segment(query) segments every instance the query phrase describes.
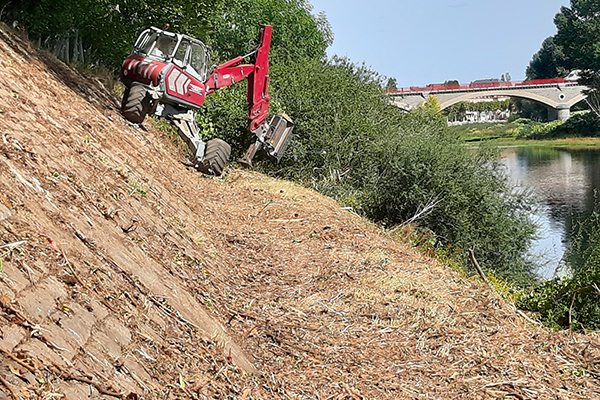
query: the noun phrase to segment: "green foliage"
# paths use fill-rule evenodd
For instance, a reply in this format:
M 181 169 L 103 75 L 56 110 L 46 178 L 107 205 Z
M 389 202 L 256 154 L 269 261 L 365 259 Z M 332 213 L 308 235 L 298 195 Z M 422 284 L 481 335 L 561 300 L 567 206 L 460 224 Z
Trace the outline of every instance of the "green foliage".
M 526 75 L 527 79 L 547 79 L 567 76 L 567 75 L 571 69 L 571 64 L 565 55 L 562 46 L 556 43 L 554 36 L 550 36 L 543 41 L 541 49 L 536 53 L 535 53 L 526 70 Z
M 521 98 L 514 98 L 510 100 L 516 113 L 518 113 L 521 117 L 532 120 L 537 121 L 548 121 L 548 110 L 546 106 L 538 102 L 527 99 Z
M 386 90 L 397 89 L 397 81 L 395 78 L 391 77 L 387 80 L 386 86 Z
M 392 225 L 406 221 L 431 207 L 428 213 L 423 214 L 418 220 L 420 225 L 427 227 L 436 233 L 437 247 L 451 246 L 464 256 L 463 250 L 474 247 L 481 263 L 487 269 L 496 271 L 497 275 L 514 282 L 525 284 L 529 279 L 530 266 L 522 258 L 527 249 L 534 228 L 525 215 L 528 205 L 527 194 L 514 192 L 502 174 L 493 172 L 502 170 L 497 164 L 495 152 L 483 146 L 474 154 L 463 146 L 461 140 L 448 133 L 444 119 L 423 108 L 408 114 L 402 119 L 399 134 L 372 141 L 365 151 L 367 156 L 363 164 L 361 184 L 364 212 L 371 218 Z
M 469 142 L 489 140 L 501 138 L 505 138 L 514 139 L 518 133 L 522 129 L 522 125 L 518 124 L 513 122 L 499 123 L 483 123 L 469 124 L 455 125 L 448 128 L 451 133 L 461 138 L 461 140 Z
M 593 112 L 579 112 L 573 114 L 570 118 L 561 125 L 555 128 L 550 134 L 552 138 L 560 138 L 572 136 L 583 137 L 600 137 L 600 121 Z
M 517 136 L 518 139 L 533 139 L 538 140 L 542 139 L 549 138 L 553 132 L 565 122 L 561 121 L 557 121 L 559 120 L 545 123 L 540 123 L 534 122 L 523 125 L 523 127 L 520 131 Z
M 583 223 L 575 227 L 574 238 L 567 252 L 566 265 L 569 275 L 551 280 L 522 295 L 518 302 L 519 307 L 531 311 L 538 312 L 543 322 L 554 329 L 572 328 L 577 330 L 584 329 L 600 330 L 600 204 L 596 200 L 596 206 L 591 216 Z
M 92 59 L 112 68 L 117 68 L 130 51 L 135 40 L 142 30 L 152 25 L 163 28 L 168 22 L 173 30 L 202 38 L 212 27 L 214 12 L 224 5 L 224 0 L 186 0 L 175 2 L 165 2 L 157 0 L 140 0 L 132 2 L 126 2 L 118 0 L 30 0 L 32 1 L 9 2 L 1 19 L 10 23 L 17 21 L 26 28 L 31 38 L 49 46 L 59 38 L 77 36 L 81 38 L 83 46 L 88 55 L 87 59 Z
M 555 37 L 555 41 L 556 45 L 561 46 L 566 57 L 574 68 L 585 70 L 600 70 L 600 53 L 598 50 L 598 44 L 600 41 L 600 1 L 596 0 L 571 0 L 571 7 L 562 7 L 559 13 L 555 16 L 554 21 L 558 31 Z
M 519 139 L 544 140 L 571 137 L 596 137 L 600 136 L 600 122 L 593 112 L 576 112 L 566 121 L 554 121 L 545 123 L 541 123 L 524 119 L 514 121 L 522 125 L 516 137 Z
M 433 99 L 426 106 L 405 115 L 392 106 L 383 94 L 381 77 L 364 66 L 354 65 L 346 59 L 335 58 L 324 64 L 316 60 L 302 61 L 302 68 L 294 68 L 287 72 L 287 80 L 278 80 L 274 90 L 285 103 L 286 110 L 296 121 L 296 136 L 290 156 L 278 174 L 311 184 L 314 188 L 341 201 L 374 220 L 392 226 L 406 222 L 430 206 L 431 210 L 417 218 L 418 224 L 435 232 L 435 248 L 453 247 L 455 254 L 462 256 L 467 248 L 474 247 L 484 267 L 496 270 L 499 276 L 522 283 L 528 281 L 530 266 L 522 259 L 534 229 L 525 216 L 527 196 L 515 193 L 501 174 L 496 172 L 495 153 L 483 148 L 475 154 L 463 147 L 461 141 L 448 131 L 444 116 L 439 113 L 439 106 Z
M 311 15 L 312 6 L 305 0 L 233 0 L 226 2 L 218 11 L 218 17 L 214 22 L 215 26 L 208 42 L 218 54 L 217 58 L 223 61 L 248 52 L 248 43 L 256 38 L 259 25 L 264 24 L 272 25 L 275 33 L 272 38 L 271 53 L 271 58 L 277 62 L 281 59 L 292 60 L 300 58 L 324 58 L 326 48 L 333 42 L 333 33 L 323 13 L 316 16 Z
M 598 72 L 600 68 L 600 53 L 598 45 L 600 41 L 600 0 L 571 0 L 571 7 L 561 7 L 561 11 L 556 15 L 554 21 L 557 28 L 556 43 L 563 48 L 564 54 L 574 69 L 582 70 L 578 82 L 587 86 L 589 88 L 584 92 L 588 95 L 587 102 L 595 113 L 600 117 L 600 76 Z

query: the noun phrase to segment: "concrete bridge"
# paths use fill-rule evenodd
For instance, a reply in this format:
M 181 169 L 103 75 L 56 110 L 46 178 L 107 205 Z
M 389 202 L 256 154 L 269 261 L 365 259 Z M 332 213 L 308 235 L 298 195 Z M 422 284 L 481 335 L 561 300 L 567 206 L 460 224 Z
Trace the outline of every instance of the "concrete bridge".
M 544 104 L 548 109 L 548 120 L 567 120 L 570 116 L 570 108 L 587 97 L 583 92 L 586 87 L 575 82 L 558 79 L 541 80 L 518 82 L 492 82 L 480 84 L 474 83 L 470 85 L 432 85 L 421 88 L 400 89 L 388 92 L 395 105 L 402 109 L 409 110 L 426 102 L 431 95 L 437 98 L 442 110 L 462 101 L 466 101 L 486 96 L 515 97 L 532 100 Z

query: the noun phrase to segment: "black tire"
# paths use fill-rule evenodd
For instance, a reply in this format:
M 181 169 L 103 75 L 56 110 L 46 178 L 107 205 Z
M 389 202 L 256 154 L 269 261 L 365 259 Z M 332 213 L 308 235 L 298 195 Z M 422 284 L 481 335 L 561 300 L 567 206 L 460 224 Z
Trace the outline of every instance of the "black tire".
M 231 146 L 221 139 L 212 139 L 207 142 L 206 147 L 204 164 L 204 168 L 207 172 L 216 176 L 220 176 L 222 173 L 231 155 Z
M 152 108 L 150 96 L 148 95 L 146 87 L 140 83 L 134 82 L 131 87 L 126 89 L 123 95 L 121 112 L 126 119 L 133 123 L 142 123 L 146 116 Z
M 126 102 L 129 97 L 130 89 L 129 87 L 125 87 L 125 89 L 122 97 L 120 109 L 121 111 L 122 112 L 125 107 Z

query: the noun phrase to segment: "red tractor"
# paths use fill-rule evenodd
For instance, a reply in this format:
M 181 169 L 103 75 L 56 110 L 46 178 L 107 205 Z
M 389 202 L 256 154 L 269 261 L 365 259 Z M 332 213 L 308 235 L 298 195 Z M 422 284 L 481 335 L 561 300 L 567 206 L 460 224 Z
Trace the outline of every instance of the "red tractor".
M 249 129 L 256 137 L 256 141 L 250 147 L 240 162 L 251 167 L 254 155 L 263 148 L 270 157 L 280 160 L 292 137 L 293 123 L 287 115 L 280 114 L 267 121 L 270 97 L 267 92 L 269 78 L 268 73 L 269 65 L 268 56 L 272 32 L 272 26 L 261 26 L 256 47 L 249 54 L 235 58 L 209 70 L 210 58 L 207 47 L 200 41 L 188 36 L 169 32 L 153 27 L 142 32 L 135 44 L 132 52 L 122 64 L 121 79 L 126 87 L 120 111 L 132 123 L 141 123 L 149 113 L 170 120 L 191 151 L 193 164 L 200 172 L 220 176 L 231 154 L 231 147 L 221 139 L 212 139 L 205 143 L 201 140 L 195 120 L 195 110 L 201 108 L 206 96 L 223 87 L 229 86 L 248 77 L 247 97 L 249 105 Z M 242 63 L 249 58 L 250 64 Z

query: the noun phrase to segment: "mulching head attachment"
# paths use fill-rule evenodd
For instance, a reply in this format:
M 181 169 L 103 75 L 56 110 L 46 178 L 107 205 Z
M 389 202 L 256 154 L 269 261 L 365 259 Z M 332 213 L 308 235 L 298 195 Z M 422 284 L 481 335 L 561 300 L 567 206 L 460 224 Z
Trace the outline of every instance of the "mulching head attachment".
M 264 148 L 269 156 L 276 159 L 278 163 L 286 150 L 293 136 L 293 132 L 294 124 L 290 117 L 285 114 L 276 114 L 268 124 L 264 124 L 258 128 L 255 132 L 257 138 L 256 142 L 251 145 L 242 159 L 237 161 L 246 166 L 251 167 L 253 158 L 258 151 Z

